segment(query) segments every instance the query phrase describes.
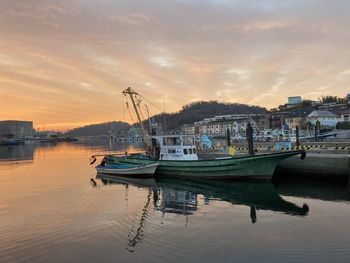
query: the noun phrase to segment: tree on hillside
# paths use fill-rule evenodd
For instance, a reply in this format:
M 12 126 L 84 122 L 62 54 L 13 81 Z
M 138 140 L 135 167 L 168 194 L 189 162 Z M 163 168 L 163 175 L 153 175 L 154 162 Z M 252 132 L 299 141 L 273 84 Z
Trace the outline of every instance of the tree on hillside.
M 322 95 L 320 99 L 321 102 L 324 103 L 330 103 L 337 102 L 337 96 L 333 96 L 329 95 L 324 96 Z
M 157 123 L 164 123 L 164 118 L 166 121 L 166 126 L 167 130 L 180 130 L 181 126 L 185 124 L 193 124 L 193 123 L 201 120 L 219 115 L 240 114 L 254 114 L 265 113 L 268 111 L 264 108 L 257 106 L 253 106 L 242 104 L 232 103 L 234 104 L 226 103 L 222 103 L 215 101 L 198 101 L 200 102 L 195 102 L 185 105 L 179 112 L 170 114 L 168 113 L 164 113 L 153 116 Z
M 347 102 L 347 98 L 343 98 L 335 96 L 327 95 L 325 96 L 321 96 L 320 101 L 323 103 L 345 103 Z
M 310 100 L 303 100 L 301 104 L 301 105 L 303 108 L 308 107 L 306 108 L 312 107 L 312 101 Z

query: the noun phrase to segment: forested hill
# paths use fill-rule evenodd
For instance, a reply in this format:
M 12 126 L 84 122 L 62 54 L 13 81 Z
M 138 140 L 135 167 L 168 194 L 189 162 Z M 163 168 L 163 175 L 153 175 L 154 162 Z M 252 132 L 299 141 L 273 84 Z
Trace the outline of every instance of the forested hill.
M 194 122 L 219 115 L 240 114 L 252 114 L 267 113 L 267 109 L 257 106 L 249 106 L 251 105 L 233 103 L 233 104 L 226 103 L 222 103 L 215 101 L 210 101 L 208 102 L 202 101 L 198 102 L 194 102 L 186 105 L 178 112 L 169 114 L 167 113 L 159 114 L 154 116 L 157 122 L 164 123 L 164 118 L 165 116 L 167 130 L 179 130 L 183 124 L 193 124 Z
M 257 106 L 251 106 L 243 104 L 236 104 L 220 103 L 216 101 L 212 101 L 206 102 L 203 101 L 199 102 L 195 102 L 184 106 L 179 112 L 173 113 L 168 113 L 155 115 L 154 117 L 158 123 L 164 124 L 164 116 L 165 118 L 167 130 L 180 130 L 183 124 L 193 124 L 194 122 L 219 115 L 238 114 L 251 114 L 266 113 L 267 109 Z M 124 136 L 131 127 L 128 123 L 122 122 L 107 122 L 109 123 L 94 124 L 78 128 L 68 131 L 65 135 L 70 137 L 89 136 L 94 136 L 107 135 L 111 133 Z M 146 126 L 148 123 L 146 120 Z
M 85 136 L 94 136 L 109 135 L 110 133 L 123 135 L 128 131 L 131 126 L 127 123 L 123 122 L 117 122 L 113 121 L 115 122 L 110 122 L 98 124 L 94 124 L 78 128 L 73 129 L 65 133 L 66 136 L 74 137 Z

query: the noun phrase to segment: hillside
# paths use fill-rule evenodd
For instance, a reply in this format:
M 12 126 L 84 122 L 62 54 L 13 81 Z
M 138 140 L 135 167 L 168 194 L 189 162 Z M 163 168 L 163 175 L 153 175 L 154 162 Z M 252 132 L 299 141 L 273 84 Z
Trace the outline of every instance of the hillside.
M 155 115 L 154 117 L 156 121 L 163 124 L 164 122 L 164 118 L 165 116 L 167 130 L 179 130 L 183 124 L 191 124 L 197 121 L 212 117 L 219 115 L 238 114 L 252 114 L 267 113 L 267 109 L 257 106 L 252 106 L 244 104 L 236 104 L 222 103 L 215 101 L 211 101 L 207 102 L 203 101 L 195 102 L 185 105 L 179 112 L 168 114 L 169 113 Z
M 165 116 L 167 130 L 180 130 L 183 124 L 191 124 L 198 121 L 218 115 L 237 114 L 251 114 L 266 113 L 267 109 L 257 106 L 253 106 L 242 104 L 236 104 L 220 103 L 216 101 L 211 101 L 207 102 L 201 101 L 199 102 L 195 102 L 184 106 L 179 112 L 173 113 L 164 113 L 153 116 L 158 123 L 164 124 L 164 118 Z M 107 135 L 111 133 L 115 134 L 124 135 L 131 127 L 130 125 L 124 122 L 107 122 L 109 123 L 94 124 L 78 128 L 68 131 L 65 135 L 70 137 L 89 136 L 94 136 Z M 145 122 L 147 127 L 148 121 Z
M 110 122 L 98 124 L 94 124 L 78 128 L 73 129 L 65 133 L 66 136 L 74 137 L 87 136 L 96 136 L 107 135 L 111 133 L 114 134 L 118 134 L 122 135 L 126 133 L 126 131 L 128 131 L 131 126 L 127 123 L 123 122 L 119 122 L 113 121 L 115 122 Z

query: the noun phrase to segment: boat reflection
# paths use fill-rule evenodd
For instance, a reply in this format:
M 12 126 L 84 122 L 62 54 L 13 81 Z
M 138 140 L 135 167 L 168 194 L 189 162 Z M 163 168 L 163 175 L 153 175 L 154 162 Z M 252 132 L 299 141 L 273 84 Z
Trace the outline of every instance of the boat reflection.
M 103 184 L 124 184 L 127 190 L 130 185 L 148 189 L 148 193 L 142 209 L 141 213 L 138 217 L 136 225 L 129 231 L 128 237 L 127 250 L 133 253 L 137 244 L 141 242 L 144 236 L 144 229 L 148 213 L 152 203 L 152 195 L 153 197 L 153 210 L 162 212 L 162 215 L 169 214 L 176 214 L 186 216 L 186 226 L 188 221 L 188 217 L 194 214 L 200 208 L 198 200 L 200 195 L 204 197 L 204 205 L 209 205 L 210 200 L 216 200 L 228 202 L 234 204 L 244 205 L 250 207 L 250 219 L 252 223 L 257 223 L 257 210 L 267 210 L 279 212 L 295 216 L 307 216 L 309 209 L 305 203 L 302 207 L 298 206 L 281 198 L 272 183 L 246 183 L 211 181 L 198 181 L 194 182 L 185 180 L 167 179 L 144 179 L 110 176 L 102 174 L 97 174 L 96 178 L 102 181 Z
M 161 178 L 163 179 L 139 179 L 110 176 L 108 177 L 98 174 L 97 178 L 101 180 L 104 184 L 110 183 L 129 184 L 139 187 L 146 187 L 153 191 L 154 208 L 165 213 L 172 213 L 188 215 L 194 213 L 198 208 L 198 195 L 202 195 L 205 201 L 204 204 L 207 205 L 209 200 L 216 200 L 228 202 L 232 204 L 249 206 L 251 208 L 252 222 L 256 222 L 256 210 L 266 210 L 283 213 L 296 216 L 307 216 L 309 208 L 306 204 L 299 206 L 291 202 L 285 200 L 281 197 L 272 183 L 268 182 L 263 183 L 245 182 L 217 181 L 199 180 L 193 181 Z
M 343 202 L 350 202 L 350 193 L 348 185 L 340 182 L 319 181 L 305 180 L 297 180 L 299 181 L 291 180 L 279 180 L 275 182 L 277 192 L 281 195 L 286 196 L 296 197 L 310 199 L 314 199 L 326 201 Z
M 186 215 L 192 215 L 198 208 L 198 201 L 197 194 L 189 191 L 174 190 L 170 188 L 165 188 L 165 187 L 160 190 L 161 195 L 155 203 L 155 209 L 160 211 L 164 214 L 166 213 L 170 213 Z
M 172 189 L 172 191 L 180 192 L 184 191 L 192 194 L 193 195 L 203 195 L 206 204 L 210 200 L 226 201 L 232 204 L 249 206 L 251 209 L 251 219 L 254 224 L 256 221 L 256 210 L 267 210 L 284 213 L 289 215 L 302 216 L 306 216 L 310 208 L 305 204 L 301 207 L 293 203 L 287 201 L 280 197 L 276 189 L 273 184 L 269 182 L 261 183 L 248 182 L 214 181 L 193 181 L 169 179 L 161 179 L 157 181 L 158 185 L 162 189 Z

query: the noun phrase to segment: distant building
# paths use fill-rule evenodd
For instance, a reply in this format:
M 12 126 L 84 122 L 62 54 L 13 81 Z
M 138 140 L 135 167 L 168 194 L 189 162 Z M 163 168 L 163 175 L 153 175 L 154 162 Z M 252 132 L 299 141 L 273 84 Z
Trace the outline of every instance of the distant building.
M 191 124 L 184 124 L 181 129 L 182 133 L 187 134 L 193 134 L 191 135 L 195 134 L 195 125 Z
M 302 101 L 301 96 L 290 96 L 292 97 L 288 97 L 288 104 L 291 105 L 296 105 L 301 104 Z
M 299 128 L 303 128 L 303 126 L 305 126 L 305 117 L 311 113 L 311 110 L 307 109 L 303 109 L 299 108 L 299 109 L 293 111 L 285 117 L 285 122 L 288 126 L 289 130 L 290 129 L 296 128 L 297 125 Z
M 13 139 L 23 139 L 28 138 L 33 136 L 33 122 L 29 121 L 5 120 L 7 121 L 0 121 L 0 138 Z
M 195 123 L 194 133 L 197 127 L 200 134 L 210 135 L 214 137 L 222 137 L 226 136 L 228 130 L 233 137 L 238 134 L 244 134 L 246 130 L 248 123 L 251 122 L 254 128 L 261 131 L 270 127 L 269 114 L 250 114 L 248 117 L 248 114 L 235 114 L 233 115 L 224 115 L 216 116 L 212 118 L 206 118 L 203 120 Z
M 323 103 L 315 106 L 319 110 L 323 110 L 335 112 L 343 111 L 349 108 L 349 105 L 346 103 L 341 103 L 334 102 L 330 103 Z
M 349 122 L 350 120 L 350 111 L 346 112 L 344 112 L 340 114 L 340 117 L 336 120 L 339 122 Z
M 58 136 L 58 132 L 54 131 L 36 131 L 34 135 L 34 137 L 43 138 L 57 137 Z
M 286 118 L 291 114 L 288 112 L 272 112 L 270 116 L 270 128 L 274 130 L 275 129 L 281 129 L 285 126 L 286 122 Z
M 311 123 L 312 125 L 316 125 L 316 122 L 319 121 L 321 125 L 321 127 L 335 128 L 338 120 L 337 121 L 337 117 L 334 113 L 324 110 L 317 110 L 312 112 L 306 117 L 306 121 Z

